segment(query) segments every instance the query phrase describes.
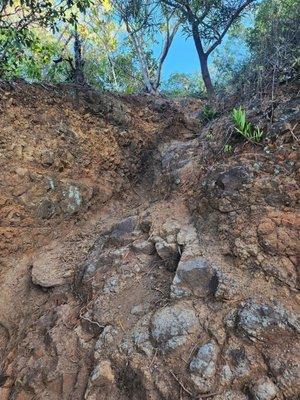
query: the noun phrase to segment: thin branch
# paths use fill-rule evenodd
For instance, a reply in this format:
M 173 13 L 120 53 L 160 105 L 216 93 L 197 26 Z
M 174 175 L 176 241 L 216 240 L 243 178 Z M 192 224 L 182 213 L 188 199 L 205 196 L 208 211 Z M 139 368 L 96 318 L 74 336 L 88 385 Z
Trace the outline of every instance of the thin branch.
M 228 31 L 231 26 L 240 15 L 241 13 L 245 8 L 256 0 L 247 0 L 236 10 L 227 23 L 223 31 L 219 36 L 218 40 L 215 41 L 206 52 L 205 54 L 208 56 L 212 51 L 214 51 L 217 46 L 220 45 L 224 37 Z

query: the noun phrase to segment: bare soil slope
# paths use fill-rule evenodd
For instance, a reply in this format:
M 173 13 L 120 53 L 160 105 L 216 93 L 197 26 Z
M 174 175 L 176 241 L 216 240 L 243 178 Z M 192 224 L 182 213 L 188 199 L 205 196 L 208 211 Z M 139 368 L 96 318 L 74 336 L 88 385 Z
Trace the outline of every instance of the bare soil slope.
M 29 85 L 18 81 L 14 85 L 0 84 L 0 156 L 1 170 L 0 193 L 0 400 L 79 400 L 180 399 L 247 400 L 298 399 L 300 395 L 299 378 L 299 273 L 297 261 L 299 218 L 297 211 L 299 188 L 297 182 L 299 102 L 293 89 L 279 93 L 271 122 L 268 117 L 270 104 L 267 99 L 252 115 L 269 135 L 261 147 L 242 143 L 236 145 L 234 154 L 220 153 L 220 142 L 231 125 L 227 114 L 203 127 L 190 118 L 195 112 L 184 106 L 145 96 L 122 97 L 69 86 L 54 87 Z

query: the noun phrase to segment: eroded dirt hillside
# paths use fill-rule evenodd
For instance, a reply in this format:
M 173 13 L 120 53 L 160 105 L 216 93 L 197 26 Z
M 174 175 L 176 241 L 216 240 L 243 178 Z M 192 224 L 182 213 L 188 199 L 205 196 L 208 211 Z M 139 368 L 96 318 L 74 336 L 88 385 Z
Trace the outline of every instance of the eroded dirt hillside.
M 269 133 L 262 146 L 236 142 L 234 155 L 221 152 L 221 143 L 231 129 L 228 113 L 203 127 L 193 119 L 186 104 L 176 106 L 168 101 L 144 96 L 123 97 L 70 87 L 33 86 L 19 82 L 12 85 L 0 84 L 1 148 L 0 215 L 1 260 L 0 274 L 0 400 L 23 400 L 107 400 L 178 400 L 182 399 L 245 400 L 299 399 L 300 393 L 299 357 L 300 353 L 298 241 L 300 224 L 297 209 L 299 190 L 297 182 L 299 101 L 293 88 L 279 93 L 270 119 L 270 104 L 267 100 L 249 115 Z

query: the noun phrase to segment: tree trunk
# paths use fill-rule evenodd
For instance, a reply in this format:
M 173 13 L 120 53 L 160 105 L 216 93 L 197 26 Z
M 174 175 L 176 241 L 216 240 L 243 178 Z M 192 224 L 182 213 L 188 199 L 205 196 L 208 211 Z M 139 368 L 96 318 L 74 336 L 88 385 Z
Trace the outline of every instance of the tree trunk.
M 202 57 L 199 56 L 201 68 L 202 76 L 205 86 L 205 87 L 210 98 L 214 96 L 215 95 L 215 91 L 212 83 L 208 67 L 208 63 L 207 56 L 205 55 Z
M 159 87 L 161 83 L 161 77 L 163 64 L 167 56 L 172 43 L 181 23 L 180 19 L 175 25 L 172 31 L 170 33 L 169 29 L 169 25 L 168 24 L 166 36 L 162 52 L 160 58 L 158 62 L 158 66 L 156 76 L 156 78 L 153 86 L 155 91 L 158 91 Z
M 152 94 L 155 93 L 155 88 L 154 90 L 153 85 L 150 78 L 147 63 L 144 57 L 144 55 L 142 51 L 143 46 L 140 42 L 138 35 L 134 32 L 131 29 L 127 21 L 125 21 L 126 29 L 132 42 L 134 48 L 140 65 L 143 82 L 144 82 L 147 92 Z
M 147 92 L 153 94 L 155 93 L 155 88 L 154 90 L 153 85 L 149 76 L 149 73 L 146 61 L 142 52 L 142 46 L 140 42 L 139 43 L 139 39 L 135 33 L 130 33 L 134 47 L 136 51 L 139 62 L 140 63 L 141 71 L 143 79 Z
M 205 54 L 199 33 L 198 26 L 194 24 L 193 23 L 192 29 L 194 42 L 198 55 L 200 63 L 202 76 L 208 95 L 210 98 L 214 97 L 215 93 L 208 67 L 208 58 L 207 54 Z
M 77 26 L 75 29 L 74 42 L 74 54 L 75 62 L 74 79 L 77 84 L 83 84 L 85 83 L 85 79 L 83 69 L 84 62 L 82 58 L 82 50 L 80 37 L 77 30 Z
M 114 87 L 117 92 L 119 88 L 116 75 L 114 63 L 111 57 L 110 58 L 109 50 L 106 49 L 107 53 L 107 58 L 110 65 L 113 79 L 114 83 Z

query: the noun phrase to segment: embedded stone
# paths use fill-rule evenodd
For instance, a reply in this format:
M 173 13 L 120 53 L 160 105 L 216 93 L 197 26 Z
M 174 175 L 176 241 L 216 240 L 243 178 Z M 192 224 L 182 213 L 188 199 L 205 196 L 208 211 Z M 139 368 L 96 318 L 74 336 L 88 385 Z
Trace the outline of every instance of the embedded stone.
M 278 389 L 271 379 L 267 377 L 263 377 L 259 379 L 252 385 L 252 386 L 250 390 L 252 395 L 253 395 L 254 400 L 273 400 L 276 396 L 278 392 Z
M 191 373 L 191 377 L 193 381 L 197 387 L 201 392 L 207 392 L 211 390 L 214 384 L 217 366 L 217 360 L 219 352 L 218 346 L 213 342 L 208 342 L 200 347 L 195 355 L 191 361 L 189 368 Z
M 261 304 L 255 303 L 250 300 L 245 303 L 246 304 L 240 306 L 236 311 L 229 314 L 226 321 L 227 327 L 233 327 L 240 335 L 248 337 L 253 340 L 257 339 L 262 340 L 267 339 L 281 331 L 300 332 L 300 322 L 293 314 L 289 313 L 280 306 L 274 306 L 267 304 Z
M 205 257 L 198 256 L 198 257 L 187 259 L 182 258 L 178 265 L 171 287 L 171 297 L 176 298 L 187 297 L 192 295 L 198 297 L 205 297 L 214 292 L 214 288 L 217 284 L 217 277 L 215 272 Z
M 133 243 L 132 244 L 132 248 L 135 252 L 149 255 L 153 254 L 155 250 L 152 242 L 142 240 L 140 241 L 136 241 Z
M 59 258 L 55 251 L 51 252 L 44 253 L 39 256 L 34 260 L 31 271 L 31 278 L 33 283 L 40 286 L 47 288 L 64 285 L 70 283 L 72 279 L 73 275 L 73 270 L 70 270 Z
M 115 377 L 111 366 L 111 362 L 108 360 L 105 360 L 101 361 L 95 366 L 91 376 L 90 380 L 93 385 L 98 386 L 104 385 L 109 383 L 110 384 L 114 382 L 115 381 Z
M 152 337 L 160 348 L 164 351 L 167 351 L 178 347 L 185 344 L 188 340 L 188 336 L 196 332 L 199 326 L 199 322 L 194 310 L 183 303 L 171 306 L 165 307 L 157 311 L 153 316 L 151 320 L 151 333 Z

